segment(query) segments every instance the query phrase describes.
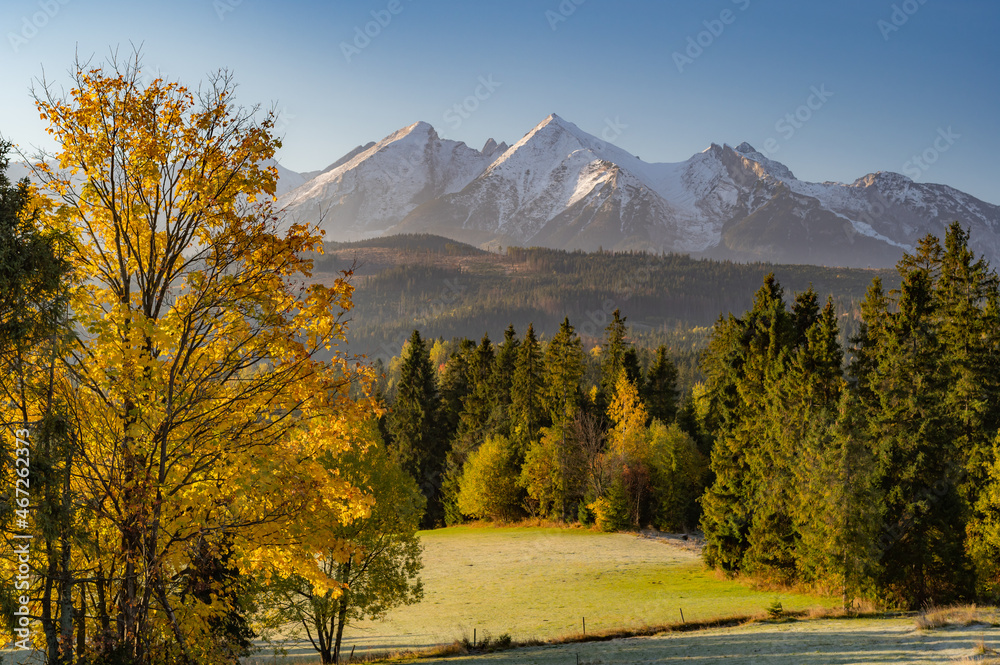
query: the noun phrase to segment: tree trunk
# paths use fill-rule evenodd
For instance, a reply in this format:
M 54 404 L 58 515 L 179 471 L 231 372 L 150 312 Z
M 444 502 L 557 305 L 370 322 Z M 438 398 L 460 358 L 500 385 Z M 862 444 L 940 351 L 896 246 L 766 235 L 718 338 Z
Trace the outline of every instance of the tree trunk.
M 339 664 L 343 632 L 346 620 L 346 616 L 348 605 L 349 590 L 346 586 L 349 579 L 350 572 L 353 555 L 351 555 L 342 567 L 343 573 L 341 582 L 346 584 L 338 603 L 337 631 L 336 635 L 333 662 Z
M 145 572 L 147 576 L 147 588 L 149 570 L 140 571 L 147 559 L 147 544 L 148 520 L 145 516 L 146 482 L 143 460 L 135 455 L 135 439 L 127 434 L 122 444 L 122 484 L 125 489 L 122 498 L 124 517 L 122 522 L 120 551 L 125 560 L 125 569 L 117 601 L 119 619 L 118 634 L 119 643 L 126 648 L 135 662 L 143 665 L 146 661 L 144 642 L 147 636 L 147 628 L 149 589 L 140 590 L 140 573 Z M 127 399 L 124 405 L 123 431 L 128 433 L 137 418 L 133 413 L 136 405 Z
M 317 609 L 320 605 L 314 603 L 314 622 L 317 633 L 318 644 L 322 665 L 329 665 L 334 662 L 332 652 L 330 638 L 325 626 L 325 621 L 321 613 Z M 312 601 L 315 603 L 322 603 L 322 599 Z
M 96 583 L 98 607 L 97 611 L 101 626 L 101 631 L 100 640 L 102 644 L 107 643 L 112 637 L 111 621 L 107 601 L 106 582 L 100 557 L 100 552 L 98 552 L 98 563 Z
M 74 611 L 72 594 L 74 583 L 74 577 L 71 565 L 71 553 L 70 530 L 72 526 L 70 484 L 72 472 L 73 456 L 73 447 L 69 445 L 66 452 L 62 492 L 60 535 L 61 557 L 60 595 L 59 599 L 60 613 L 60 637 L 59 641 L 60 661 L 68 663 L 73 663 L 73 615 Z
M 46 537 L 46 557 L 48 561 L 48 569 L 45 577 L 41 602 L 41 622 L 45 637 L 47 657 L 47 662 L 51 665 L 58 665 L 59 641 L 54 619 L 52 615 L 54 583 L 58 574 L 58 565 L 51 539 Z
M 78 658 L 82 658 L 86 652 L 86 583 L 81 581 L 80 588 L 80 610 L 77 619 L 77 638 L 76 653 Z
M 155 586 L 161 604 L 166 614 L 175 639 L 182 652 L 182 663 L 192 663 L 193 661 L 190 654 L 175 613 L 169 602 L 163 582 L 161 578 L 158 577 L 150 582 L 149 587 Z

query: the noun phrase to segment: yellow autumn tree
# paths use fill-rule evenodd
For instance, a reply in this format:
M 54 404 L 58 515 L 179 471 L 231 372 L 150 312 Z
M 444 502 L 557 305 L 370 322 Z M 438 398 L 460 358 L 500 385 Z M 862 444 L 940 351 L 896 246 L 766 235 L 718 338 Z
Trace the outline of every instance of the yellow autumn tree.
M 66 538 L 71 573 L 56 583 L 69 588 L 71 602 L 36 610 L 64 629 L 60 656 L 116 654 L 128 663 L 233 662 L 239 656 L 222 630 L 235 601 L 210 581 L 221 576 L 297 574 L 321 590 L 338 586 L 318 565 L 318 554 L 338 553 L 338 528 L 369 511 L 369 501 L 321 460 L 362 444 L 353 437 L 358 423 L 376 408 L 368 398 L 369 371 L 346 355 L 344 313 L 350 309 L 352 289 L 345 276 L 327 285 L 311 283 L 309 253 L 322 247 L 316 229 L 285 223 L 273 206 L 276 172 L 267 165 L 281 142 L 272 135 L 274 114 L 235 106 L 233 78 L 222 71 L 197 91 L 160 79 L 143 81 L 138 55 L 129 61 L 110 60 L 103 66 L 76 65 L 72 90 L 62 95 L 46 85 L 35 95 L 38 108 L 59 148 L 39 169 L 75 239 L 72 257 L 82 285 L 72 294 L 70 309 L 79 337 L 66 362 L 54 376 L 56 398 L 66 412 L 72 449 L 67 497 L 72 501 L 73 526 Z M 66 640 L 67 612 L 88 617 L 77 623 L 76 640 Z
M 622 371 L 616 380 L 614 395 L 608 407 L 608 417 L 615 424 L 608 434 L 609 444 L 609 452 L 618 456 L 624 461 L 645 461 L 648 455 L 648 430 L 646 426 L 648 414 L 645 406 L 640 398 L 638 389 Z
M 608 449 L 602 456 L 600 464 L 611 479 L 602 495 L 596 497 L 587 507 L 593 512 L 596 524 L 602 530 L 611 531 L 640 526 L 650 494 L 649 462 L 650 452 L 649 430 L 646 425 L 648 413 L 641 399 L 637 388 L 622 370 L 614 383 L 614 393 L 607 410 L 608 417 L 614 424 L 608 433 Z

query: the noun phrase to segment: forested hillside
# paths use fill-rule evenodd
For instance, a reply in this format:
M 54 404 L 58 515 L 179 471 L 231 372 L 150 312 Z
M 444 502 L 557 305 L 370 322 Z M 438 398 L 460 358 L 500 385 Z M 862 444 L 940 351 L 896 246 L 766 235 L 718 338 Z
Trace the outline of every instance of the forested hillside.
M 709 329 L 720 315 L 746 310 L 752 303 L 755 290 L 765 275 L 773 272 L 790 297 L 812 286 L 819 293 L 833 295 L 846 335 L 856 330 L 859 303 L 873 277 L 880 276 L 889 289 L 899 282 L 895 271 L 882 271 L 700 260 L 677 254 L 567 252 L 549 249 L 496 248 L 492 253 L 440 237 L 428 235 L 401 235 L 349 243 L 325 242 L 325 255 L 316 257 L 316 275 L 323 279 L 354 265 L 355 304 L 351 324 L 352 351 L 387 361 L 396 354 L 415 327 L 427 338 L 481 337 L 485 333 L 498 340 L 509 324 L 522 333 L 531 322 L 540 339 L 550 339 L 568 316 L 587 350 L 598 343 L 615 309 L 628 318 L 631 339 L 639 348 L 652 349 L 664 343 L 681 370 L 681 387 L 690 387 L 696 375 L 696 355 L 705 346 Z

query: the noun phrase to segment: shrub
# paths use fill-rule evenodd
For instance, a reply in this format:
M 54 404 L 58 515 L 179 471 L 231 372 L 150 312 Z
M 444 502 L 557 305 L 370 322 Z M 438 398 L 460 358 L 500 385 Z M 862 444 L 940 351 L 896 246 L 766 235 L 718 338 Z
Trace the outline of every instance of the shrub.
M 507 438 L 499 435 L 490 437 L 474 452 L 470 455 L 465 464 L 459 482 L 458 506 L 462 513 L 471 517 L 483 518 L 498 521 L 512 520 L 519 516 L 520 493 L 518 485 L 517 455 L 514 447 Z

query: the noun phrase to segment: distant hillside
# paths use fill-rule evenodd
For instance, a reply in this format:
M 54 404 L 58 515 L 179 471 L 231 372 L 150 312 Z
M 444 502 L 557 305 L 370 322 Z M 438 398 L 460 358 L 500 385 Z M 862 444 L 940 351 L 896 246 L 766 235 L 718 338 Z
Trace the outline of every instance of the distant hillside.
M 505 248 L 502 253 L 491 253 L 449 239 L 430 235 L 398 235 L 348 243 L 326 243 L 326 254 L 315 261 L 318 279 L 355 265 L 353 282 L 356 287 L 349 338 L 353 351 L 385 360 L 398 354 L 403 341 L 415 327 L 426 337 L 480 337 L 487 332 L 493 340 L 501 339 L 505 328 L 512 323 L 521 335 L 530 322 L 546 339 L 555 333 L 564 316 L 568 316 L 588 349 L 601 341 L 608 318 L 616 308 L 627 318 L 637 346 L 648 348 L 665 342 L 692 380 L 695 358 L 707 339 L 708 329 L 721 314 L 740 313 L 750 308 L 753 296 L 766 274 L 774 271 L 788 298 L 812 285 L 824 300 L 831 293 L 842 314 L 843 329 L 854 331 L 856 306 L 875 275 L 881 276 L 888 289 L 897 286 L 896 271 L 832 268 L 694 259 L 680 254 L 653 255 L 642 253 L 589 253 L 537 248 Z

